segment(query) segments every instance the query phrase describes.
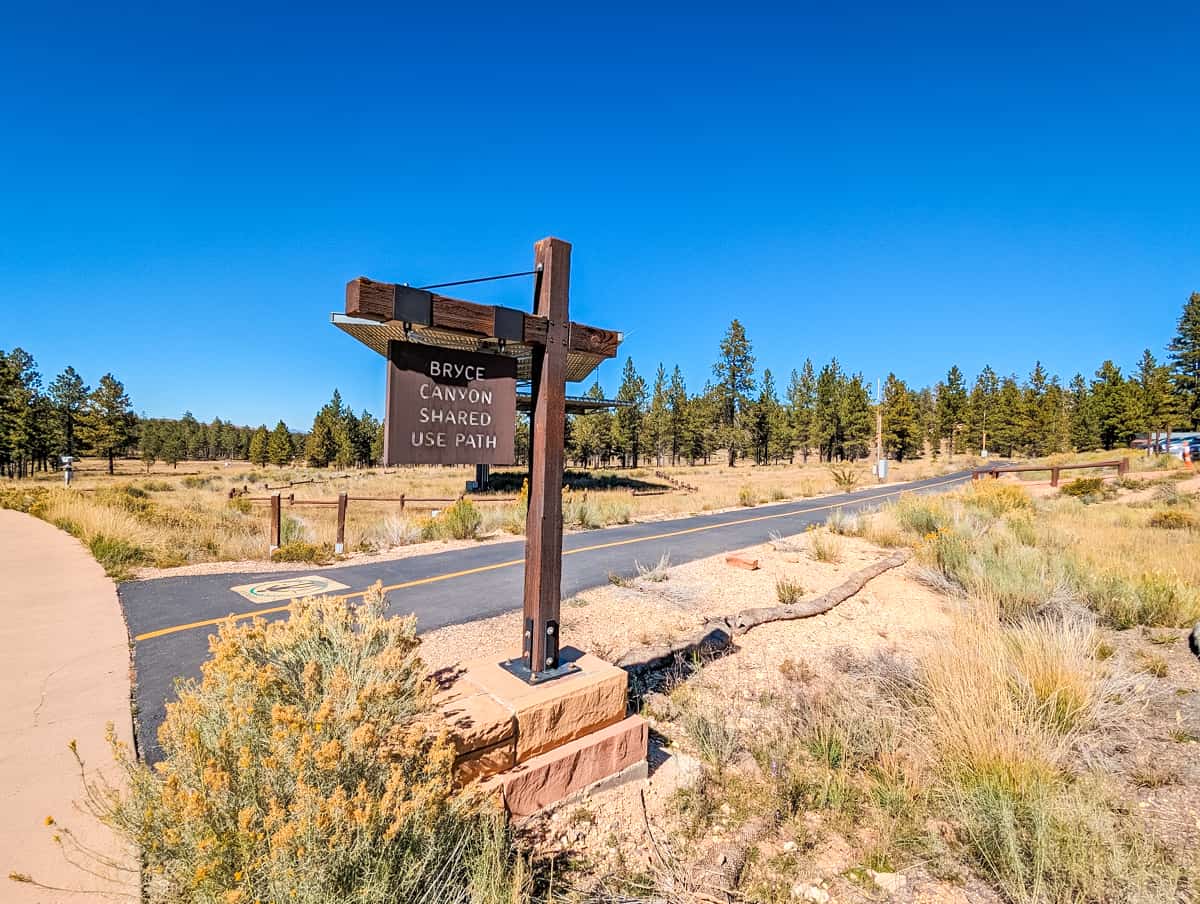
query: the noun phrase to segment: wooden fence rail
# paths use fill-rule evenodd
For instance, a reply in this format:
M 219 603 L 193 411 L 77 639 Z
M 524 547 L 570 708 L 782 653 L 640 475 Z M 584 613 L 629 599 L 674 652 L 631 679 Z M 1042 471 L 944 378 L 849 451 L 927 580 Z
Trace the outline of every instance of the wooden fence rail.
M 251 503 L 264 503 L 269 505 L 270 552 L 274 552 L 280 546 L 282 531 L 282 509 L 285 502 L 288 507 L 301 506 L 337 507 L 337 519 L 335 552 L 340 554 L 344 551 L 345 525 L 349 502 L 397 504 L 402 512 L 407 508 L 423 508 L 454 504 L 466 497 L 410 497 L 405 494 L 395 497 L 351 496 L 347 493 L 340 493 L 336 499 L 296 499 L 294 493 L 283 496 L 278 493 L 263 497 L 241 495 L 235 490 L 230 490 L 230 499 L 238 498 Z M 512 503 L 518 501 L 519 497 L 481 496 L 470 499 L 474 503 Z
M 1124 476 L 1129 471 L 1129 458 L 1122 458 L 1115 460 L 1057 465 L 1001 465 L 982 468 L 975 470 L 972 475 L 972 480 L 978 480 L 984 477 L 998 478 L 1001 473 L 1050 471 L 1051 476 L 1051 486 L 1057 487 L 1059 484 L 1060 472 L 1067 470 L 1098 468 L 1116 468 L 1118 475 Z

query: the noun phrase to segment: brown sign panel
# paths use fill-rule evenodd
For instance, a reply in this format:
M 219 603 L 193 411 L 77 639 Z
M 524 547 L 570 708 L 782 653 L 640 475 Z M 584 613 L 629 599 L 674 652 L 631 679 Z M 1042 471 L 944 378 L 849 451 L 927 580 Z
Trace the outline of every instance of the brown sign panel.
M 388 374 L 384 440 L 384 464 L 512 464 L 514 460 L 516 358 L 506 356 L 449 349 L 391 340 L 388 346 Z

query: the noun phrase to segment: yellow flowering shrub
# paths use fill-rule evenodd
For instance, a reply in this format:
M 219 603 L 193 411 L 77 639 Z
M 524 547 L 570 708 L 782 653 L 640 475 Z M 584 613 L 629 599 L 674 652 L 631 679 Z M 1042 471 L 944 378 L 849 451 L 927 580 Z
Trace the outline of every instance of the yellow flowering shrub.
M 140 846 L 148 901 L 226 904 L 293 902 L 300 904 L 393 904 L 404 901 L 491 903 L 518 900 L 524 873 L 511 855 L 502 817 L 476 794 L 455 790 L 452 772 L 454 750 L 441 723 L 430 716 L 431 688 L 420 661 L 413 618 L 386 618 L 384 596 L 377 585 L 358 606 L 326 596 L 293 603 L 288 621 L 227 622 L 210 642 L 211 658 L 203 664 L 201 681 L 182 682 L 158 734 L 164 758 L 152 768 L 136 761 L 126 749 L 116 749 L 128 777 L 128 791 L 92 794 L 101 817 Z

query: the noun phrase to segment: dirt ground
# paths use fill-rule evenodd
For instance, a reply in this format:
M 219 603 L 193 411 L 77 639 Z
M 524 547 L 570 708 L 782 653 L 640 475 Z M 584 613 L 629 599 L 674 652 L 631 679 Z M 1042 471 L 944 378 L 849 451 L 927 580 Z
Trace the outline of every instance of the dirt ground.
M 738 638 L 732 652 L 705 662 L 688 684 L 726 701 L 735 720 L 766 696 L 784 692 L 799 673 L 815 683 L 848 681 L 866 663 L 890 660 L 911 664 L 945 637 L 960 601 L 935 592 L 916 578 L 918 567 L 912 562 L 873 579 L 862 591 L 823 616 L 763 625 Z M 668 640 L 701 624 L 710 617 L 775 603 L 778 578 L 801 582 L 806 598 L 832 588 L 856 570 L 890 553 L 858 538 L 837 537 L 843 557 L 836 563 L 817 561 L 812 554 L 813 532 L 790 537 L 782 550 L 769 543 L 736 551 L 761 565 L 755 572 L 729 566 L 721 556 L 669 568 L 664 581 L 641 577 L 595 589 L 563 603 L 563 641 L 614 661 L 636 646 Z M 735 829 L 718 818 L 712 829 L 685 850 L 675 831 L 678 793 L 697 780 L 701 765 L 676 726 L 655 716 L 669 698 L 651 692 L 639 704 L 651 723 L 650 779 L 568 800 L 522 824 L 521 835 L 541 853 L 561 857 L 566 869 L 581 868 L 593 876 L 611 873 L 650 875 L 667 882 L 679 863 L 717 862 Z M 1142 820 L 1156 839 L 1186 857 L 1200 849 L 1200 666 L 1187 649 L 1185 630 L 1135 629 L 1123 632 L 1105 631 L 1118 659 L 1131 663 L 1148 653 L 1166 662 L 1162 677 L 1144 674 L 1135 688 L 1144 703 L 1126 727 L 1089 754 L 1114 780 L 1132 818 Z M 801 832 L 789 827 L 758 842 L 755 855 L 759 861 L 793 860 L 795 900 L 849 902 L 892 900 L 905 904 L 999 902 L 996 892 L 965 868 L 947 876 L 929 863 L 905 864 L 895 873 L 864 879 L 861 839 L 848 839 L 842 831 L 822 824 L 822 814 L 809 812 Z M 431 667 L 452 666 L 466 649 L 472 656 L 515 655 L 520 629 L 520 613 L 434 631 L 424 639 L 423 654 Z

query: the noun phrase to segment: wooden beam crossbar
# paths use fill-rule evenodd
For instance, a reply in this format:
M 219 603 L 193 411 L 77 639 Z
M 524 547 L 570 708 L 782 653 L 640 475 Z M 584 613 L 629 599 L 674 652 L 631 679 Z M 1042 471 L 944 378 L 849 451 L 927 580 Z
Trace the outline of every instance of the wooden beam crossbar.
M 402 321 L 482 338 L 498 338 L 534 346 L 546 346 L 551 327 L 550 317 L 499 306 L 486 305 L 389 283 L 359 277 L 346 283 L 345 312 L 347 316 L 379 322 Z M 572 322 L 567 327 L 566 345 L 568 351 L 581 352 L 607 358 L 616 357 L 620 334 L 613 331 Z

